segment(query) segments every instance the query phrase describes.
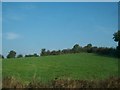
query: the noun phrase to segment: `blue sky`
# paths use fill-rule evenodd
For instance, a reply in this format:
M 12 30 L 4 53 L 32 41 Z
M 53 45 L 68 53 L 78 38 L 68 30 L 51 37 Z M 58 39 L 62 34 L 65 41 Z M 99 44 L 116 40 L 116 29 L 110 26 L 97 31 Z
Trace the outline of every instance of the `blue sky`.
M 81 3 L 83 2 L 77 3 L 52 3 L 54 2 L 48 3 L 39 2 L 35 3 L 31 2 L 11 3 L 4 3 L 6 2 L 2 3 L 2 12 L 3 18 L 2 22 L 3 28 L 2 26 L 3 44 L 3 55 L 7 55 L 10 50 L 14 50 L 19 54 L 30 54 L 37 53 L 39 54 L 41 49 L 44 48 L 51 50 L 56 49 L 72 48 L 73 45 L 77 43 L 81 46 L 84 46 L 88 44 L 88 43 L 92 43 L 94 47 L 95 46 L 112 47 L 116 47 L 117 43 L 114 42 L 112 38 L 113 37 L 113 33 L 117 31 L 118 29 L 118 8 L 117 3 L 113 2 L 112 3 L 108 2 L 104 3 Z
M 1 0 L 4 2 L 119 2 L 119 0 Z

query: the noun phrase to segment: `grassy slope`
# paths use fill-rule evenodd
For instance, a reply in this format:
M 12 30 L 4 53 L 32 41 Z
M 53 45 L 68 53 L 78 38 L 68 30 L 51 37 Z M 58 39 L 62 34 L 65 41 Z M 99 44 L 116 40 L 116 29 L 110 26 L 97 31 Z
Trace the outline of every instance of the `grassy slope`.
M 81 53 L 79 54 L 70 54 L 54 56 L 47 56 L 39 57 L 33 58 L 35 57 L 29 58 L 22 58 L 6 60 L 3 60 L 3 77 L 8 76 L 13 76 L 18 78 L 19 79 L 25 81 L 23 82 L 29 81 L 33 78 L 36 78 L 42 81 L 46 81 L 56 78 L 54 77 L 63 78 L 81 79 L 103 79 L 109 77 L 107 76 L 117 75 L 118 71 L 118 60 L 114 58 L 98 56 L 99 55 L 85 53 Z
M 0 90 L 2 87 L 2 59 L 0 57 Z

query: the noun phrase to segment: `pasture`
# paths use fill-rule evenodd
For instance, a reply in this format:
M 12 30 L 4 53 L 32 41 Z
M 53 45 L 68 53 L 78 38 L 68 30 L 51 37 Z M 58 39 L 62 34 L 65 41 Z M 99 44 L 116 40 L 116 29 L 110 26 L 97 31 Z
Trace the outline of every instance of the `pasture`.
M 118 74 L 118 59 L 116 58 L 101 56 L 91 53 L 80 53 L 78 54 L 69 54 L 49 56 L 34 57 L 20 58 L 6 59 L 2 60 L 2 73 L 3 78 L 7 76 L 11 76 L 16 78 L 24 83 L 28 83 L 29 82 L 33 79 L 35 79 L 39 80 L 43 82 L 48 82 L 56 78 L 63 79 L 71 79 L 78 80 L 76 79 L 87 80 L 99 80 L 107 78 L 111 76 L 117 76 Z

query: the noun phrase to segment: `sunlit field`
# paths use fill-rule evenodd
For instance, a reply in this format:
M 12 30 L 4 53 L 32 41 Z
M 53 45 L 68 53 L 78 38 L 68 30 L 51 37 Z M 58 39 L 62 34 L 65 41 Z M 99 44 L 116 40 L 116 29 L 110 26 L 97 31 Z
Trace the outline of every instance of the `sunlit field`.
M 53 56 L 48 56 L 34 57 L 9 59 L 4 59 L 2 62 L 3 66 L 2 70 L 3 76 L 3 78 L 9 76 L 10 76 L 14 77 L 23 82 L 26 83 L 36 78 L 36 79 L 41 81 L 43 82 L 47 82 L 56 78 L 63 79 L 70 79 L 79 80 L 77 79 L 86 80 L 99 80 L 107 78 L 111 76 L 117 76 L 118 72 L 118 59 L 116 58 L 101 56 L 95 54 L 89 53 L 81 53 L 77 54 L 69 54 Z

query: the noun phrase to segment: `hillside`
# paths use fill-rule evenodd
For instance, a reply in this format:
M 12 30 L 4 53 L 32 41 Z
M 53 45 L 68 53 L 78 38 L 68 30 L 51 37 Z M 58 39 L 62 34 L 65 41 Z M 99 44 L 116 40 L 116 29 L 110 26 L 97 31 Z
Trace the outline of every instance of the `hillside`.
M 81 53 L 77 54 L 70 54 L 51 56 L 31 57 L 25 58 L 5 59 L 2 62 L 2 64 L 3 78 L 7 76 L 11 76 L 16 78 L 20 80 L 25 83 L 29 82 L 30 81 L 35 78 L 43 82 L 47 82 L 56 78 L 60 78 L 65 79 L 65 78 L 74 79 L 91 80 L 89 79 L 102 79 L 107 78 L 110 76 L 116 76 L 118 73 L 118 59 L 109 57 L 100 56 L 95 54 L 89 53 Z

